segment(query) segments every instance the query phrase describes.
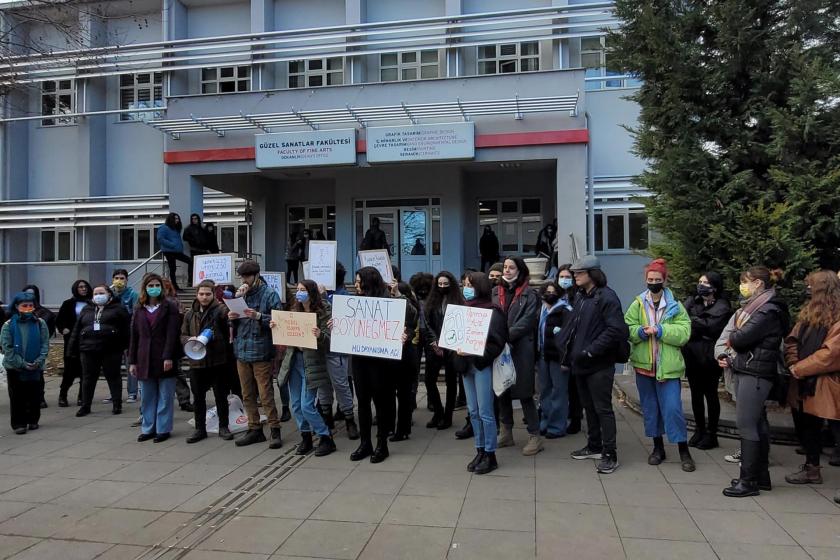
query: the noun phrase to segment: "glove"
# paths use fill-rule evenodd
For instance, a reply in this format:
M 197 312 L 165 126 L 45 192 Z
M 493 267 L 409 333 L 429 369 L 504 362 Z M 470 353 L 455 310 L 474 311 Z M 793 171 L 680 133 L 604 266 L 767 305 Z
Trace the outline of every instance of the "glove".
M 641 326 L 637 329 L 637 334 L 641 340 L 647 340 L 649 339 L 649 335 L 645 332 L 645 327 Z

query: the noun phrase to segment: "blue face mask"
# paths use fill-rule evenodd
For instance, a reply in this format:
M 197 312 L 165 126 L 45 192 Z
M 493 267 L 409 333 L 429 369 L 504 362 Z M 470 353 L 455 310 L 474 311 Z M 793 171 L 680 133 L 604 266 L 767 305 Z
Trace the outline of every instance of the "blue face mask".
M 465 299 L 465 300 L 470 301 L 474 299 L 475 297 L 475 289 L 472 287 L 464 287 L 463 290 L 463 295 Z
M 559 285 L 562 289 L 567 290 L 572 287 L 573 283 L 573 279 L 571 278 L 565 278 L 565 277 L 559 279 Z
M 309 296 L 308 292 L 304 291 L 299 291 L 295 293 L 295 297 L 298 302 L 303 303 L 309 300 Z
M 162 287 L 150 287 L 146 286 L 146 292 L 149 297 L 155 298 L 160 297 L 162 291 Z

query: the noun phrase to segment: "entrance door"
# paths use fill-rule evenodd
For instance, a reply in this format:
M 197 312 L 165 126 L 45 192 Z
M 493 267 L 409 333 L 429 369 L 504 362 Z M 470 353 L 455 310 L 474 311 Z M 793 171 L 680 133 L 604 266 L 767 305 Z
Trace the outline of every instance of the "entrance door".
M 415 272 L 431 271 L 431 262 L 429 242 L 430 233 L 429 208 L 421 207 L 403 207 L 367 209 L 364 213 L 365 232 L 369 228 L 373 219 L 377 218 L 380 224 L 380 228 L 384 233 L 390 249 L 392 263 L 400 268 L 401 276 L 406 282 Z M 361 246 L 362 239 L 358 239 L 357 246 Z

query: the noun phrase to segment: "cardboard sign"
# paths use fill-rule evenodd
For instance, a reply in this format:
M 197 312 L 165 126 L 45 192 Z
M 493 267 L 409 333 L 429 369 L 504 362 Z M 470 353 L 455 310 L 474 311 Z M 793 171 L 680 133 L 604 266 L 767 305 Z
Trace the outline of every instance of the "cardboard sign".
M 271 316 L 276 325 L 272 330 L 272 339 L 274 345 L 298 347 L 299 348 L 317 349 L 317 339 L 312 333 L 313 328 L 317 328 L 317 314 L 311 313 L 291 312 L 272 310 Z
M 324 240 L 311 240 L 309 243 L 309 259 L 308 263 L 309 267 L 308 273 L 304 275 L 306 279 L 312 280 L 320 286 L 323 285 L 328 290 L 335 290 L 337 242 Z
M 331 333 L 331 352 L 398 360 L 402 359 L 402 336 L 405 326 L 406 299 L 376 298 L 357 296 L 334 295 L 332 307 L 333 327 Z
M 232 253 L 224 253 L 220 254 L 198 255 L 194 256 L 193 271 L 193 286 L 204 280 L 211 280 L 218 284 L 235 284 L 234 264 L 236 255 Z
M 286 303 L 286 281 L 284 272 L 260 272 L 267 285 L 279 295 L 282 303 Z
M 389 254 L 386 249 L 377 249 L 375 250 L 367 250 L 358 252 L 360 267 L 370 266 L 377 269 L 382 276 L 385 283 L 389 284 L 394 280 L 393 271 Z
M 484 354 L 492 313 L 492 309 L 485 309 L 447 304 L 440 337 L 438 341 L 439 347 L 472 355 L 480 356 Z
M 302 278 L 305 279 L 309 279 L 310 277 L 310 266 L 308 261 L 305 261 L 301 263 L 302 271 Z

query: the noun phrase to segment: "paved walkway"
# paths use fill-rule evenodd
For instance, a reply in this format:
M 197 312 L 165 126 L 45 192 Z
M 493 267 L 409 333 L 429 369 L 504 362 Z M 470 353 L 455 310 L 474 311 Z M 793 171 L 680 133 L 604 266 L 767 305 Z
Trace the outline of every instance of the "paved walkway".
M 292 456 L 296 436 L 290 426 L 284 429 L 285 448 L 272 452 L 264 444 L 241 449 L 215 438 L 193 445 L 185 445 L 187 413 L 177 413 L 175 438 L 161 444 L 135 442 L 137 430 L 129 427 L 138 405 L 125 405 L 126 414 L 112 417 L 109 405 L 95 404 L 92 416 L 75 419 L 75 408 L 56 408 L 57 379 L 48 382 L 50 408 L 44 411 L 41 430 L 17 437 L 7 426 L 8 402 L 4 390 L 0 409 L 0 557 L 32 560 L 117 559 L 287 560 L 309 558 L 344 559 L 460 559 L 593 558 L 787 560 L 840 558 L 840 508 L 831 501 L 840 483 L 840 468 L 824 467 L 825 484 L 818 487 L 791 487 L 782 477 L 800 462 L 790 447 L 772 448 L 774 490 L 756 498 L 728 499 L 721 496 L 722 485 L 738 472 L 721 458 L 736 445 L 725 439 L 721 450 L 694 452 L 698 465 L 696 473 L 683 473 L 670 446 L 668 461 L 657 468 L 646 465 L 647 443 L 641 438 L 641 419 L 627 409 L 619 409 L 619 470 L 612 475 L 598 476 L 591 461 L 571 461 L 569 452 L 582 445 L 583 435 L 546 442 L 546 451 L 534 458 L 524 458 L 517 449 L 503 449 L 498 454 L 501 468 L 490 475 L 472 476 L 463 468 L 472 456 L 471 442 L 455 441 L 452 430 L 438 432 L 423 428 L 429 413 L 419 409 L 412 440 L 391 445 L 391 458 L 380 465 L 349 462 L 348 455 L 356 446 L 341 433 L 337 438 L 339 452 L 325 458 Z M 516 429 L 517 443 L 525 443 L 525 431 Z

